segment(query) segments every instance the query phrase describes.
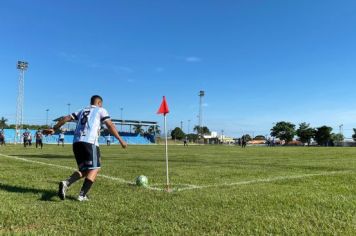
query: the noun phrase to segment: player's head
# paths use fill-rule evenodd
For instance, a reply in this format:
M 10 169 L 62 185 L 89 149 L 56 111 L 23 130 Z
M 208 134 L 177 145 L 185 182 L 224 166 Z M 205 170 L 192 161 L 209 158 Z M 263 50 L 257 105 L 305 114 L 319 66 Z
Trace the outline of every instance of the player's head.
M 95 105 L 96 106 L 102 107 L 102 103 L 103 101 L 102 97 L 98 95 L 93 95 L 91 98 L 90 103 L 91 105 Z

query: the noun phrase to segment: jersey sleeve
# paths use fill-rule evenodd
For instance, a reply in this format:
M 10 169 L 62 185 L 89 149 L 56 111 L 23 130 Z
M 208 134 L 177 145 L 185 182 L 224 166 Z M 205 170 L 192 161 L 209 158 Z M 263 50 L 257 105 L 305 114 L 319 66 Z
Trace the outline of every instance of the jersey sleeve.
M 106 120 L 110 120 L 111 119 L 107 111 L 105 111 L 107 110 L 103 108 L 99 110 L 100 114 L 100 120 L 102 123 L 106 121 Z

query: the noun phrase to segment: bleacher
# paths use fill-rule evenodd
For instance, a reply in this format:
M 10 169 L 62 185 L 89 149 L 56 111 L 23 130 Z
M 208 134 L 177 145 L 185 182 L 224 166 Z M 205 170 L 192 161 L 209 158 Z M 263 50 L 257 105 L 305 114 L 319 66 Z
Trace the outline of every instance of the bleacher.
M 145 145 L 154 143 L 154 137 L 151 135 L 145 136 L 145 137 L 139 134 L 130 133 L 124 132 L 119 132 L 124 141 L 128 143 L 128 144 Z M 15 139 L 15 133 L 16 133 L 14 129 L 4 129 L 5 139 L 6 143 L 14 143 Z M 43 143 L 50 144 L 54 144 L 58 143 L 59 134 L 58 136 L 58 134 L 53 134 L 55 135 L 43 136 Z M 106 136 L 100 136 L 98 142 L 99 140 L 99 144 L 105 144 L 107 143 L 107 139 L 109 138 L 111 142 L 111 144 L 119 144 L 118 140 L 115 137 L 111 136 L 110 137 Z M 64 142 L 68 144 L 73 142 L 73 132 L 67 132 L 69 133 L 65 133 L 65 137 Z M 32 142 L 35 143 L 35 134 L 37 130 L 29 130 L 32 136 Z M 24 131 L 23 129 L 20 134 L 21 139 L 22 141 L 22 134 Z

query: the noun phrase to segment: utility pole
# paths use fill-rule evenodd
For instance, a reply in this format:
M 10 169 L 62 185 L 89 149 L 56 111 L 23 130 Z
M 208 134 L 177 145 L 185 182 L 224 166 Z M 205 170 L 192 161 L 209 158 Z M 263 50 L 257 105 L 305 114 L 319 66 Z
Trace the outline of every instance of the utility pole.
M 48 115 L 49 109 L 46 109 L 46 125 L 48 128 Z

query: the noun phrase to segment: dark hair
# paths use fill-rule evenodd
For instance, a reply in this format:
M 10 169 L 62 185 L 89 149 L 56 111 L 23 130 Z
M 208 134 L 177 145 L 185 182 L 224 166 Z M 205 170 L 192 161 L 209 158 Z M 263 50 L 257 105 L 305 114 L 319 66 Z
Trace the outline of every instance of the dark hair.
M 94 95 L 91 97 L 90 104 L 93 105 L 94 105 L 94 104 L 97 99 L 101 99 L 99 100 L 103 101 L 102 97 L 98 95 Z

